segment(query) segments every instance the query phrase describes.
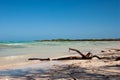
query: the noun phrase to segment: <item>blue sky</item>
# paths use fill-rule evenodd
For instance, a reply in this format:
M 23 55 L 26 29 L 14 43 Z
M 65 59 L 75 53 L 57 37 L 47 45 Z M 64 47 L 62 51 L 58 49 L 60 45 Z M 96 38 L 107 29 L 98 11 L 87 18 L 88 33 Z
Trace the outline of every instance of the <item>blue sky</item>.
M 0 0 L 0 40 L 27 40 L 46 39 L 63 38 L 78 39 L 99 38 L 120 38 L 120 0 Z

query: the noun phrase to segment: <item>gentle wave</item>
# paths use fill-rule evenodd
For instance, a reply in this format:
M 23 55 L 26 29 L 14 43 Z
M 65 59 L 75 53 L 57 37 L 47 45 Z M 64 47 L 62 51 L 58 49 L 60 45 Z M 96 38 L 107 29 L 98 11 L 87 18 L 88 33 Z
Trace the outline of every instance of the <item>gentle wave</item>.
M 0 57 L 3 59 L 10 60 L 11 59 L 15 59 L 24 58 L 26 56 L 22 55 L 18 55 L 20 56 L 12 56 Z
M 26 45 L 18 44 L 0 44 L 0 48 L 24 48 L 25 46 Z
M 28 42 L 0 42 L 0 48 L 25 48 L 28 44 Z M 29 41 L 29 43 L 30 43 L 30 42 Z
M 12 45 L 10 46 L 14 45 L 12 46 L 17 45 L 25 45 L 21 43 L 10 43 L 8 44 L 3 44 L 6 45 Z
M 10 43 L 12 42 L 5 42 L 7 43 L 3 42 L 5 43 L 0 43 L 0 48 L 3 48 L 1 47 L 5 48 L 6 46 L 6 48 L 10 47 L 15 48 L 20 48 L 29 47 L 33 46 L 31 47 L 36 46 L 59 46 L 64 45 L 71 44 L 73 43 L 67 42 L 22 42 L 24 43 L 20 42 L 21 43 L 17 42 L 18 43 L 14 42 Z

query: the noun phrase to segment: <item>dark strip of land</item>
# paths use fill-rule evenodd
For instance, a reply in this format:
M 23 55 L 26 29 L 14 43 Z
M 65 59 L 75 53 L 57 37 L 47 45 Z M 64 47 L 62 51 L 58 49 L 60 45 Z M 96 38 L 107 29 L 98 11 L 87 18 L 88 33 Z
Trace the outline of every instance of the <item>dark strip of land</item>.
M 118 39 L 57 39 L 45 40 L 35 40 L 36 42 L 40 42 L 49 41 L 51 42 L 56 41 L 120 41 L 120 38 L 116 38 Z

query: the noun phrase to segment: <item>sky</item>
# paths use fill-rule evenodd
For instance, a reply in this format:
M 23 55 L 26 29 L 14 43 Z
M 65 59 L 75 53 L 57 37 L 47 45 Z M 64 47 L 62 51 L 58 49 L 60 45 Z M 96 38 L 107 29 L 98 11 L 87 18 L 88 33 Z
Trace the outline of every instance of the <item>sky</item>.
M 63 38 L 68 39 L 81 39 L 100 38 L 120 38 L 120 0 L 0 0 L 0 40 L 34 40 Z

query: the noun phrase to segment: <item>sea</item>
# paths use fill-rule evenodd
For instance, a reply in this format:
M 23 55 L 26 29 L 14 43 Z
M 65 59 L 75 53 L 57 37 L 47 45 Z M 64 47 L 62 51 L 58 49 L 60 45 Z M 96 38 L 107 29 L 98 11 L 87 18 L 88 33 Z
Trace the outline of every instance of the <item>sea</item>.
M 120 41 L 73 41 L 53 42 L 48 41 L 42 42 L 30 41 L 1 41 L 0 44 L 0 66 L 3 65 L 13 64 L 18 63 L 27 62 L 28 60 L 28 58 L 52 58 L 61 56 L 77 54 L 79 54 L 73 51 L 70 51 L 69 53 L 69 48 L 72 48 L 80 50 L 81 52 L 86 54 L 86 53 L 90 51 L 91 52 L 94 54 L 100 54 L 101 52 L 101 50 L 105 50 L 109 48 L 120 48 Z

